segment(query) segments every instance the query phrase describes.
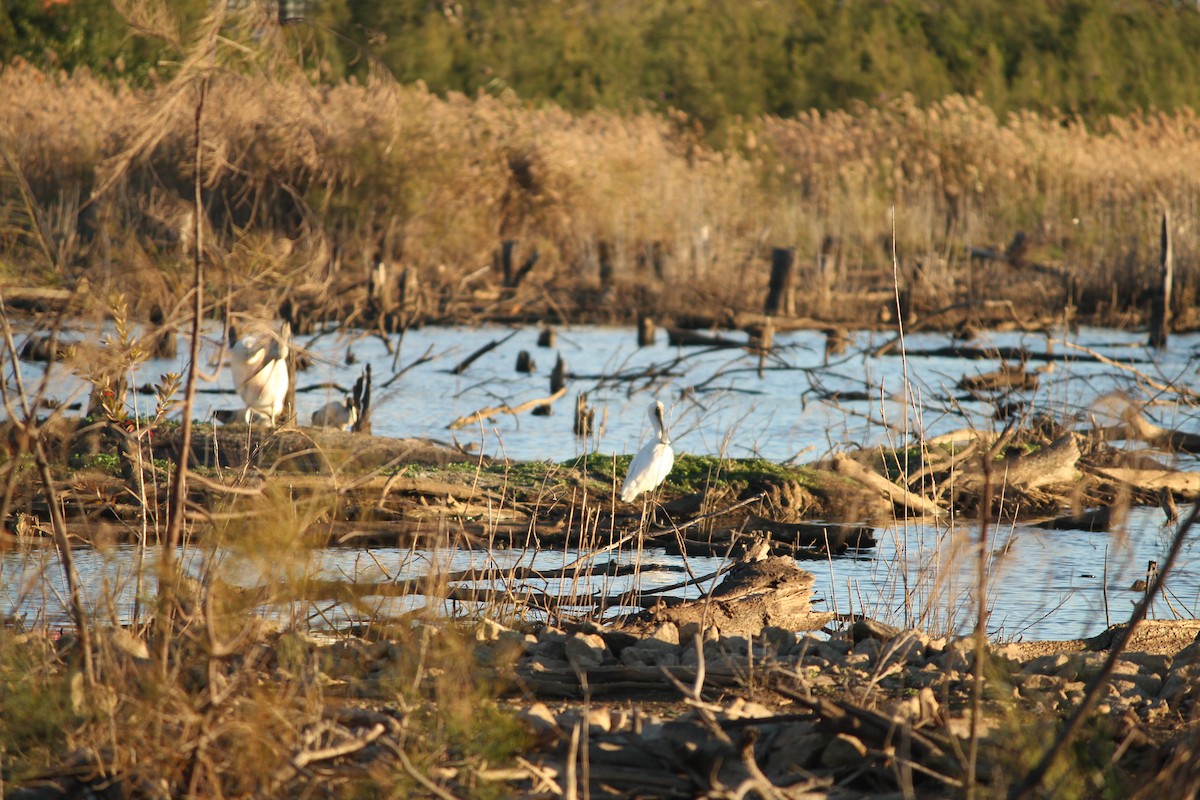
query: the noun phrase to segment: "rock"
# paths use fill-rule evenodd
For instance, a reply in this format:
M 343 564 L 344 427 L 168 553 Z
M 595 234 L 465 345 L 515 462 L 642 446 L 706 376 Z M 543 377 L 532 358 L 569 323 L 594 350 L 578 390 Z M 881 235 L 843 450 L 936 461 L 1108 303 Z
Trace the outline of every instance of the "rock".
M 783 726 L 770 743 L 770 748 L 765 758 L 761 760 L 760 766 L 769 776 L 791 774 L 797 769 L 808 769 L 816 766 L 828 742 L 828 734 L 815 730 L 812 725 L 805 723 L 798 723 Z
M 838 733 L 825 747 L 820 758 L 821 765 L 834 770 L 842 770 L 856 768 L 860 766 L 867 755 L 868 751 L 865 745 L 856 737 L 843 733 Z
M 1172 713 L 1169 703 L 1164 699 L 1160 698 L 1151 698 L 1137 707 L 1137 714 L 1148 723 L 1153 723 L 1165 719 L 1168 715 Z
M 541 656 L 552 659 L 566 661 L 565 643 L 569 637 L 565 632 L 557 629 L 547 628 L 537 634 L 537 642 L 529 647 L 529 654 L 536 656 Z
M 568 669 L 570 665 L 565 658 L 561 659 L 553 658 L 539 654 L 530 657 L 522 661 L 522 666 L 532 672 L 550 672 Z
M 867 663 L 873 663 L 879 656 L 882 647 L 881 640 L 874 638 L 864 638 L 856 643 L 853 647 L 852 653 L 856 656 L 867 656 Z
M 1124 659 L 1138 666 L 1139 673 L 1147 675 L 1155 675 L 1161 677 L 1166 675 L 1173 661 L 1170 655 L 1141 652 L 1124 654 Z
M 1036 673 L 1022 673 L 1014 676 L 1013 681 L 1022 696 L 1029 696 L 1061 690 L 1066 681 L 1054 675 Z
M 673 645 L 679 645 L 681 642 L 680 631 L 675 623 L 668 621 L 659 625 L 650 632 L 649 637 Z
M 511 631 L 501 624 L 493 620 L 484 618 L 476 627 L 475 632 L 475 637 L 477 641 L 494 641 L 498 640 L 501 634 L 507 632 Z
M 565 734 L 554 715 L 544 703 L 537 702 L 527 708 L 519 710 L 516 714 L 516 718 L 526 726 L 538 741 L 544 745 L 549 745 Z
M 116 651 L 140 661 L 149 660 L 150 654 L 146 642 L 125 628 L 120 627 L 103 628 L 103 640 Z
M 600 666 L 603 662 L 607 648 L 604 639 L 596 634 L 588 634 L 576 633 L 564 642 L 564 651 L 567 659 L 574 668 L 587 668 Z
M 680 664 L 680 655 L 678 646 L 656 639 L 652 638 L 643 640 L 635 645 L 626 648 L 621 652 L 620 662 L 628 666 L 674 666 Z
M 1197 682 L 1196 667 L 1189 666 L 1172 669 L 1164 680 L 1160 690 L 1158 696 L 1175 706 L 1194 693 Z
M 586 725 L 588 735 L 597 735 L 609 733 L 612 728 L 612 719 L 609 711 L 605 708 L 592 707 L 587 709 L 569 709 L 558 718 L 558 726 L 565 731 L 570 731 L 578 724 Z
M 1057 675 L 1066 667 L 1070 660 L 1069 654 L 1057 653 L 1036 657 L 1025 662 L 1022 668 L 1023 672 L 1027 674 Z
M 765 626 L 760 634 L 763 642 L 777 657 L 784 657 L 790 655 L 796 644 L 797 638 L 795 633 L 786 629 L 774 626 Z
M 735 699 L 725 711 L 724 716 L 730 720 L 751 719 L 763 719 L 773 717 L 776 713 L 762 704 L 747 700 L 739 697 Z

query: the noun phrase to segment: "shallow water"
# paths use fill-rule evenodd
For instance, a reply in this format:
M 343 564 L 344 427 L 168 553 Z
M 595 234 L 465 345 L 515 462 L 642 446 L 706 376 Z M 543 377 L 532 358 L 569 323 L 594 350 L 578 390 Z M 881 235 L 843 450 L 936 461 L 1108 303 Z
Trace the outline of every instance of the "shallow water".
M 301 340 L 315 356 L 315 366 L 298 377 L 299 390 L 329 381 L 348 389 L 368 361 L 375 373 L 372 425 L 378 435 L 429 437 L 520 460 L 567 460 L 586 448 L 571 432 L 575 392 L 587 391 L 601 432 L 585 446 L 602 454 L 632 452 L 650 431 L 644 408 L 655 398 L 664 401 L 676 451 L 807 463 L 838 449 L 871 444 L 899 445 L 963 427 L 999 428 L 990 403 L 947 400 L 961 376 L 992 371 L 999 362 L 918 356 L 873 358 L 865 355 L 889 336 L 858 332 L 847 354 L 824 365 L 824 337 L 815 331 L 778 334 L 776 355 L 765 364 L 739 350 L 705 351 L 670 347 L 660 331 L 658 345 L 639 349 L 630 329 L 587 327 L 559 330 L 557 351 L 536 347 L 537 329 L 526 328 L 455 376 L 451 368 L 484 344 L 508 335 L 510 328 L 490 326 L 475 329 L 427 328 L 407 332 L 395 361 L 378 337 L 344 337 L 335 331 Z M 989 552 L 1015 538 L 1007 554 L 995 562 L 989 596 L 992 634 L 1000 638 L 1051 639 L 1091 635 L 1126 617 L 1138 595 L 1128 589 L 1152 558 L 1160 560 L 1170 540 L 1158 509 L 1138 509 L 1130 516 L 1127 535 L 1018 528 L 990 532 Z M 973 624 L 974 526 L 903 526 L 877 531 L 878 549 L 805 565 L 817 575 L 818 609 L 857 611 L 897 624 L 917 623 L 933 631 L 965 631 Z M 1080 360 L 1059 362 L 1037 390 L 1017 395 L 1060 419 L 1071 415 L 1104 424 L 1124 407 L 1117 392 L 1141 401 L 1157 399 L 1147 381 L 1193 383 L 1200 335 L 1176 335 L 1162 354 L 1142 348 L 1143 334 L 1085 329 L 1060 335 L 984 334 L 970 345 L 1023 346 L 1034 352 L 1074 353 L 1070 345 L 1084 346 L 1113 359 L 1140 359 L 1134 371 Z M 34 554 L 0 553 L 0 612 L 63 621 L 59 570 Z M 388 574 L 420 573 L 431 560 L 450 559 L 455 569 L 481 554 L 436 555 L 384 549 L 322 551 L 319 568 L 343 577 L 384 563 Z M 506 416 L 458 431 L 447 430 L 450 421 L 482 408 L 547 396 L 548 375 L 559 352 L 576 376 L 550 417 Z M 78 556 L 90 595 L 100 597 L 104 584 L 123 587 L 112 613 L 124 619 L 133 609 L 131 580 L 135 549 L 119 548 L 108 553 L 81 551 Z M 1190 541 L 1170 586 L 1175 612 L 1191 616 L 1200 604 L 1200 564 Z M 1167 403 L 1149 410 L 1159 424 L 1196 432 L 1196 410 Z M 57 366 L 46 385 L 54 398 L 85 400 L 78 378 Z M 344 609 L 288 609 L 288 618 L 334 625 L 352 616 Z M 200 394 L 196 416 L 240 406 L 235 394 Z M 147 361 L 134 372 L 139 386 L 168 371 L 183 371 L 182 362 Z M 297 393 L 300 419 L 340 394 L 321 390 Z M 945 334 L 914 334 L 905 339 L 908 353 L 949 344 Z M 670 375 L 652 380 L 604 380 L 599 376 L 671 366 Z M 680 559 L 647 551 L 662 566 L 662 583 L 682 581 Z M 537 566 L 555 568 L 577 556 L 569 551 L 537 554 Z M 435 356 L 386 387 L 395 363 L 402 367 L 428 352 Z M 539 369 L 530 377 L 513 369 L 520 350 L 529 350 Z M 380 601 L 380 613 L 397 613 L 416 599 Z M 42 364 L 21 364 L 30 388 L 42 377 Z M 864 394 L 872 400 L 827 400 L 834 392 Z M 215 357 L 221 332 L 213 327 L 205 353 Z M 231 386 L 227 365 L 211 387 Z M 713 571 L 714 563 L 689 564 L 696 574 Z M 497 559 L 532 558 L 529 554 L 499 551 Z M 1170 618 L 1173 609 L 1159 600 L 1155 614 Z M 152 401 L 145 395 L 134 398 L 145 414 Z M 1196 469 L 1193 457 L 1180 457 L 1177 466 Z M 610 581 L 606 591 L 619 591 L 625 584 Z M 358 363 L 344 366 L 348 349 Z
M 511 328 L 488 326 L 477 328 L 425 328 L 408 331 L 395 358 L 378 338 L 329 332 L 299 339 L 314 357 L 313 367 L 298 376 L 298 416 L 306 422 L 314 410 L 343 396 L 336 389 L 310 388 L 333 383 L 348 391 L 367 362 L 374 369 L 373 430 L 377 435 L 451 440 L 516 460 L 564 460 L 582 453 L 585 446 L 572 432 L 574 395 L 586 391 L 600 431 L 586 446 L 603 454 L 633 452 L 650 432 L 646 408 L 655 399 L 663 400 L 676 451 L 805 463 L 838 449 L 882 443 L 895 445 L 967 426 L 998 429 L 990 403 L 947 399 L 960 377 L 993 371 L 1000 362 L 919 356 L 873 358 L 865 354 L 891 337 L 881 333 L 857 332 L 847 353 L 824 364 L 824 335 L 802 330 L 776 335 L 776 354 L 759 368 L 759 359 L 742 351 L 670 347 L 661 331 L 656 345 L 639 349 L 631 329 L 589 326 L 559 330 L 556 350 L 536 347 L 538 329 L 526 328 L 455 376 L 452 368 L 481 346 L 510 334 Z M 971 346 L 1023 346 L 1032 351 L 1074 354 L 1069 345 L 1084 346 L 1112 359 L 1143 359 L 1132 367 L 1156 381 L 1194 383 L 1200 334 L 1174 335 L 1169 349 L 1159 354 L 1140 346 L 1145 334 L 1093 329 L 1050 336 L 1035 334 L 982 334 Z M 1117 390 L 1144 401 L 1156 397 L 1135 372 L 1068 358 L 1042 379 L 1039 389 L 1014 395 L 1062 418 L 1072 414 L 1106 419 L 1115 405 L 1104 400 Z M 456 431 L 447 429 L 451 421 L 482 408 L 519 403 L 549 395 L 549 374 L 559 353 L 574 376 L 552 416 L 506 415 Z M 210 418 L 214 409 L 240 409 L 226 363 L 205 389 L 197 398 L 196 418 Z M 87 401 L 80 380 L 63 367 L 54 368 L 47 394 L 57 400 Z M 185 370 L 182 356 L 174 361 L 148 360 L 132 374 L 137 386 L 155 382 L 166 372 Z M 1151 411 L 1162 425 L 1196 430 L 1197 410 L 1165 406 Z M 945 333 L 908 335 L 905 346 L 911 353 L 951 343 Z M 222 333 L 215 326 L 207 331 L 204 369 L 212 371 Z M 601 379 L 670 365 L 670 376 L 650 380 Z M 519 351 L 528 350 L 538 364 L 535 375 L 518 374 L 514 368 Z M 402 368 L 429 352 L 434 359 L 410 370 L 389 386 L 394 364 Z M 21 363 L 30 391 L 42 376 L 43 364 Z M 870 400 L 834 400 L 821 398 L 850 391 L 865 394 Z M 153 410 L 152 397 L 133 397 L 142 414 Z M 103 337 L 105 331 L 79 330 L 70 337 Z M 345 365 L 348 351 L 357 363 Z
M 1097 635 L 1109 624 L 1126 620 L 1140 596 L 1130 585 L 1144 575 L 1147 559 L 1163 560 L 1172 536 L 1157 508 L 1133 511 L 1127 536 L 1019 527 L 991 532 L 990 553 L 1009 545 L 1005 556 L 989 559 L 989 634 L 1000 641 L 1060 639 Z M 815 573 L 815 609 L 862 613 L 895 625 L 916 625 L 934 633 L 963 633 L 973 629 L 977 600 L 973 592 L 978 530 L 970 525 L 951 532 L 943 527 L 914 525 L 877 531 L 879 548 L 800 565 Z M 331 580 L 392 581 L 427 574 L 434 563 L 441 572 L 472 567 L 525 565 L 547 570 L 565 567 L 584 554 L 572 549 L 538 552 L 499 549 L 488 553 L 455 550 L 435 552 L 392 548 L 329 548 L 265 564 L 233 553 L 192 549 L 187 555 L 191 572 L 200 575 L 209 560 L 217 560 L 224 580 L 249 586 L 268 574 L 278 579 L 285 566 Z M 67 625 L 64 578 L 51 548 L 34 551 L 0 553 L 0 614 L 18 614 L 29 624 Z M 125 545 L 107 550 L 76 550 L 77 568 L 93 611 L 102 619 L 130 620 L 135 614 L 137 547 Z M 393 616 L 427 604 L 422 596 L 367 598 L 357 611 L 329 603 L 265 610 L 283 623 L 330 627 L 379 616 Z M 1155 602 L 1152 617 L 1194 616 L 1200 609 L 1200 546 L 1194 538 L 1186 543 L 1178 567 L 1168 582 L 1168 597 Z M 681 559 L 657 549 L 642 553 L 641 590 L 681 583 L 689 578 Z M 550 593 L 621 592 L 631 589 L 633 578 L 590 576 L 585 571 L 578 580 L 531 580 L 523 584 Z M 719 558 L 692 558 L 686 564 L 697 577 L 712 574 L 723 565 Z M 154 552 L 146 556 L 146 597 L 152 597 Z M 445 613 L 470 613 L 468 605 L 443 601 Z M 695 598 L 701 590 L 693 586 L 669 593 Z M 626 564 L 637 556 L 627 550 L 611 556 Z

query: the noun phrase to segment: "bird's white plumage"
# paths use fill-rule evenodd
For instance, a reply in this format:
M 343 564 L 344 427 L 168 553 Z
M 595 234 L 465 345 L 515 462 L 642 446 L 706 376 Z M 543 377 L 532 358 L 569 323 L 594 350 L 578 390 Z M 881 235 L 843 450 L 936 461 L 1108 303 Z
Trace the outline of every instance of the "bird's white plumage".
M 657 401 L 649 407 L 648 412 L 657 435 L 643 446 L 635 456 L 631 463 L 621 490 L 621 499 L 625 502 L 633 502 L 641 493 L 653 491 L 664 481 L 673 466 L 674 453 L 666 430 L 662 403 Z
M 231 364 L 236 390 L 246 406 L 245 420 L 248 424 L 255 415 L 268 419 L 272 425 L 282 411 L 289 387 L 289 379 L 287 366 L 289 327 L 285 324 L 281 335 L 261 326 L 256 326 L 245 331 L 240 336 L 231 325 L 229 336 L 231 348 Z

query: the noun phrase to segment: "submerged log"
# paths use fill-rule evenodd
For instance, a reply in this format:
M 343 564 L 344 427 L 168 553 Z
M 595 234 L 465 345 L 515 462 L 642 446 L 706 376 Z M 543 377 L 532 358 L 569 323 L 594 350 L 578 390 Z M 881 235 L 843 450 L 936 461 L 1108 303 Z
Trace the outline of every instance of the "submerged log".
M 1037 389 L 1039 382 L 1039 373 L 1027 371 L 1022 363 L 1013 365 L 1002 365 L 999 369 L 992 372 L 965 376 L 958 381 L 958 388 L 973 392 L 988 391 L 1030 390 Z
M 680 347 L 689 346 L 695 346 L 719 348 L 747 348 L 750 342 L 731 339 L 723 336 L 708 334 L 682 328 L 670 327 L 668 331 L 668 340 L 671 345 Z

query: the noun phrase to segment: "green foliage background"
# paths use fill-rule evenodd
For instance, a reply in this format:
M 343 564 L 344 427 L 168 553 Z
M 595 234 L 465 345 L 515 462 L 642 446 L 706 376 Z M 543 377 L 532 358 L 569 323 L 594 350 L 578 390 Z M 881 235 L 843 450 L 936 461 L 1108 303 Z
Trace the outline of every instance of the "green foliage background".
M 1164 110 L 1200 105 L 1200 14 L 1196 3 L 1159 0 L 891 0 L 560 0 L 309 0 L 304 17 L 289 24 L 290 36 L 320 81 L 334 81 L 382 66 L 404 83 L 420 80 L 437 93 L 513 92 L 527 100 L 552 102 L 570 110 L 672 108 L 684 111 L 712 130 L 738 116 L 793 115 L 803 110 L 844 108 L 856 101 L 876 102 L 910 92 L 921 104 L 955 93 L 977 96 L 1000 115 L 1017 108 L 1068 113 L 1091 119 L 1152 107 Z M 113 0 L 77 0 L 51 5 L 44 0 L 0 0 L 0 57 L 6 63 L 18 55 L 40 67 L 83 68 L 140 82 L 152 79 L 164 52 L 132 34 Z M 206 5 L 200 0 L 172 2 L 173 13 L 199 15 Z

